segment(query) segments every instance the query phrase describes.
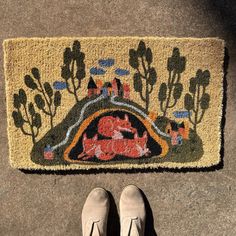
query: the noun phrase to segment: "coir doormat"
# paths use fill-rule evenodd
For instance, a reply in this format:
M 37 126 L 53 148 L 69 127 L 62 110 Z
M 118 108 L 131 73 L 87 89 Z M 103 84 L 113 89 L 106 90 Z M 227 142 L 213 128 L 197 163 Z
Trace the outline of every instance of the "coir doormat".
M 10 163 L 14 168 L 59 170 L 72 169 L 105 169 L 156 168 L 160 167 L 171 168 L 199 168 L 217 165 L 220 159 L 221 132 L 220 127 L 222 111 L 224 42 L 216 38 L 197 39 L 193 38 L 124 37 L 65 38 L 29 38 L 9 39 L 4 42 L 8 127 L 10 154 Z

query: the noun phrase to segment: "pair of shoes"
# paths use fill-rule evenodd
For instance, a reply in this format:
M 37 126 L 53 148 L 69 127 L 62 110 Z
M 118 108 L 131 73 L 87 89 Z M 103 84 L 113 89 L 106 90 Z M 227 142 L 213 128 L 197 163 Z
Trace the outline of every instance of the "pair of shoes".
M 120 220 L 121 230 L 120 232 L 121 236 L 144 236 L 146 214 L 145 205 L 140 189 L 133 185 L 129 185 L 123 189 L 120 199 Z M 82 226 L 83 236 L 107 236 L 107 223 L 110 204 L 109 200 L 109 196 L 107 192 L 102 188 L 95 188 L 89 194 L 83 208 L 82 213 Z

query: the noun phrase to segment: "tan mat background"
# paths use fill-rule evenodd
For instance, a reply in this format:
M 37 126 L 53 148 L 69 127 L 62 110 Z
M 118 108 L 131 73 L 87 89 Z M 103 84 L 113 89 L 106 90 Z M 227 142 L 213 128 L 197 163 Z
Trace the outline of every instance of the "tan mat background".
M 164 167 L 172 168 L 191 167 L 207 167 L 218 164 L 220 160 L 221 137 L 220 130 L 222 107 L 224 42 L 217 38 L 206 38 L 202 39 L 194 38 L 171 38 L 145 37 L 141 38 L 133 37 L 112 37 L 64 38 L 27 38 L 9 39 L 4 42 L 5 58 L 5 78 L 7 82 L 8 126 L 9 137 L 10 157 L 11 164 L 14 168 L 33 169 L 66 169 L 111 168 L 115 169 L 122 168 L 127 169 L 131 168 Z M 196 141 L 195 148 L 195 153 L 203 147 L 203 153 L 196 161 L 191 161 L 191 154 L 187 150 L 183 151 L 185 146 L 180 146 L 178 150 L 182 151 L 188 161 L 179 162 L 174 153 L 170 163 L 165 155 L 163 158 L 165 163 L 152 163 L 148 158 L 143 165 L 134 161 L 127 164 L 125 161 L 103 162 L 93 166 L 88 163 L 78 162 L 78 165 L 38 165 L 33 162 L 31 155 L 33 144 L 30 136 L 25 136 L 20 129 L 15 126 L 12 116 L 12 111 L 16 110 L 13 105 L 14 103 L 13 94 L 18 93 L 18 89 L 24 89 L 28 100 L 27 105 L 30 101 L 34 101 L 35 92 L 27 87 L 24 83 L 24 76 L 31 73 L 31 68 L 35 67 L 39 68 L 42 83 L 47 81 L 51 84 L 56 81 L 64 81 L 61 77 L 61 66 L 63 62 L 63 56 L 64 48 L 70 46 L 74 40 L 79 40 L 81 44 L 81 51 L 85 53 L 85 65 L 86 75 L 81 84 L 81 88 L 77 91 L 80 101 L 87 96 L 87 86 L 90 74 L 89 69 L 96 65 L 99 58 L 115 58 L 115 66 L 110 68 L 106 68 L 107 72 L 103 75 L 97 76 L 92 75 L 94 79 L 100 78 L 103 81 L 110 81 L 114 76 L 113 68 L 118 67 L 129 70 L 130 74 L 120 78 L 122 83 L 127 83 L 130 87 L 130 97 L 129 101 L 133 101 L 143 107 L 145 103 L 141 100 L 139 93 L 134 90 L 133 83 L 133 74 L 136 72 L 128 64 L 129 57 L 128 53 L 130 48 L 136 48 L 141 39 L 150 47 L 153 53 L 153 59 L 152 66 L 157 70 L 157 80 L 153 87 L 153 91 L 150 94 L 149 111 L 160 117 L 164 114 L 160 108 L 160 102 L 157 97 L 160 90 L 160 84 L 167 81 L 168 76 L 167 63 L 167 58 L 171 56 L 174 47 L 179 48 L 180 56 L 185 58 L 186 62 L 185 70 L 180 75 L 180 82 L 183 86 L 183 91 L 181 96 L 176 105 L 172 108 L 168 110 L 166 117 L 178 122 L 178 119 L 174 117 L 173 111 L 186 110 L 184 106 L 185 95 L 189 90 L 190 79 L 196 75 L 197 70 L 209 70 L 209 85 L 204 88 L 206 93 L 210 96 L 209 108 L 205 109 L 205 113 L 202 120 L 197 126 L 197 134 L 202 142 L 202 145 Z M 75 103 L 74 98 L 67 90 L 61 90 L 62 101 L 54 118 L 54 127 L 56 128 L 73 108 Z M 39 134 L 36 138 L 36 142 L 41 140 L 50 129 L 50 119 L 35 106 L 35 110 L 41 114 L 42 118 L 42 126 L 39 130 Z M 184 121 L 189 123 L 189 125 L 193 130 L 193 126 L 187 117 Z M 29 132 L 26 123 L 23 129 Z M 203 109 L 199 108 L 199 118 Z M 171 152 L 171 145 L 168 146 L 170 154 Z M 21 106 L 21 114 L 25 114 Z M 200 98 L 202 95 L 202 90 L 200 90 Z M 190 117 L 193 121 L 194 114 Z M 189 141 L 194 138 L 189 137 Z M 89 106 L 88 111 L 92 109 Z M 162 140 L 163 136 L 159 135 Z M 64 134 L 61 134 L 63 139 Z
M 0 17 L 1 21 L 0 36 L 1 40 L 14 37 L 59 36 L 65 35 L 72 36 L 110 36 L 134 35 L 147 36 L 151 35 L 185 37 L 219 37 L 225 40 L 229 55 L 226 120 L 225 126 L 224 165 L 223 169 L 213 172 L 174 173 L 170 172 L 156 173 L 103 173 L 87 175 L 50 175 L 28 174 L 12 169 L 9 165 L 6 125 L 6 116 L 5 95 L 3 75 L 3 56 L 1 48 L 0 110 L 1 118 L 0 148 L 1 152 L 0 173 L 0 235 L 81 235 L 81 221 L 80 214 L 87 195 L 94 186 L 103 186 L 112 192 L 114 199 L 112 206 L 112 217 L 109 228 L 111 235 L 119 235 L 116 207 L 114 203 L 118 204 L 121 191 L 123 187 L 130 183 L 136 183 L 144 192 L 151 207 L 152 213 L 148 211 L 149 235 L 236 235 L 236 186 L 235 182 L 236 172 L 235 146 L 236 130 L 235 122 L 236 114 L 235 98 L 236 90 L 235 80 L 236 72 L 236 60 L 235 39 L 236 35 L 235 20 L 236 5 L 231 0 L 212 1 L 200 0 L 178 1 L 168 0 L 154 1 L 150 0 L 144 1 L 74 1 L 70 0 L 65 2 L 51 1 L 22 1 L 10 0 L 8 1 L 0 1 Z M 154 226 L 155 233 L 150 229 Z

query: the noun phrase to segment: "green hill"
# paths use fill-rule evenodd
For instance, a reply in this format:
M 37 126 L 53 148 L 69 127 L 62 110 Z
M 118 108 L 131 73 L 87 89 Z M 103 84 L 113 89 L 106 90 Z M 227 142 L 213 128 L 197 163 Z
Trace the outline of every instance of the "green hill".
M 72 141 L 79 127 L 74 128 L 71 132 L 67 143 L 61 146 L 54 151 L 54 160 L 46 160 L 43 155 L 46 145 L 50 145 L 52 147 L 63 141 L 65 139 L 68 129 L 78 121 L 82 108 L 89 102 L 97 97 L 86 98 L 86 97 L 73 106 L 69 112 L 63 120 L 56 126 L 45 134 L 44 137 L 35 144 L 31 152 L 31 157 L 32 161 L 38 164 L 45 165 L 71 165 L 63 159 L 63 154 L 66 148 Z M 103 164 L 116 163 L 121 161 L 124 162 L 146 163 L 155 162 L 184 162 L 195 161 L 201 158 L 203 151 L 202 146 L 202 142 L 200 138 L 194 131 L 190 130 L 190 140 L 184 140 L 182 146 L 171 146 L 170 139 L 160 136 L 168 142 L 170 148 L 168 154 L 164 157 L 152 156 L 149 158 L 132 159 L 128 159 L 123 157 L 119 157 L 114 159 L 110 161 L 101 161 L 95 158 L 89 163 L 92 165 L 97 165 L 102 162 Z M 85 110 L 83 119 L 85 119 L 95 112 L 103 109 L 116 108 L 120 108 L 123 106 L 118 106 L 111 103 L 110 98 L 106 98 L 99 101 L 94 104 L 91 104 L 88 109 Z M 165 131 L 165 127 L 169 120 L 166 118 L 158 117 L 155 123 L 158 128 L 163 132 Z M 141 106 L 129 100 L 124 99 L 118 96 L 115 101 L 124 102 L 137 108 L 143 112 L 146 112 Z M 136 111 L 132 110 L 133 114 L 138 114 Z M 83 164 L 83 161 L 80 162 Z

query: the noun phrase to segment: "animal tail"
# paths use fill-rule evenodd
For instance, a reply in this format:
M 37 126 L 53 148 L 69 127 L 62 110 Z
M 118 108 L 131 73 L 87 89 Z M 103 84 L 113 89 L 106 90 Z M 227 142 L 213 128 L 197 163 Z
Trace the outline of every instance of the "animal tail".
M 79 161 L 80 160 L 87 156 L 85 152 L 80 153 L 77 157 Z

